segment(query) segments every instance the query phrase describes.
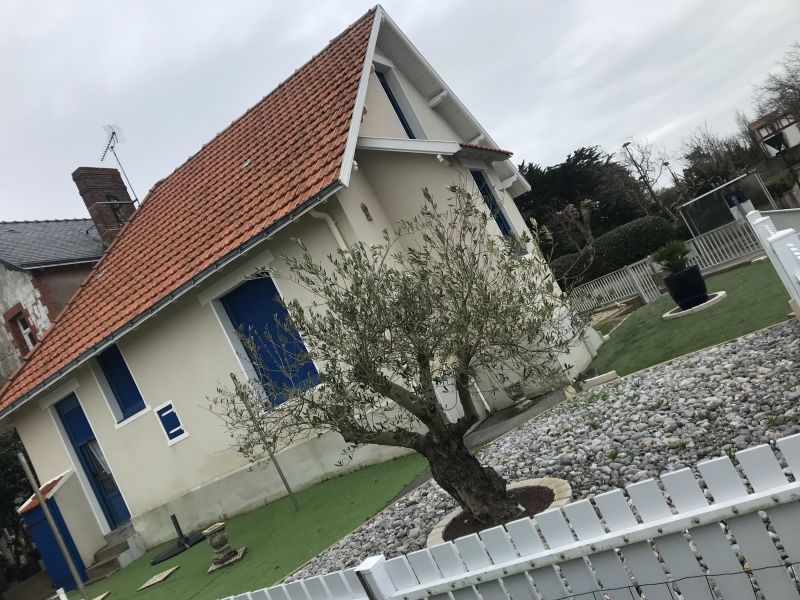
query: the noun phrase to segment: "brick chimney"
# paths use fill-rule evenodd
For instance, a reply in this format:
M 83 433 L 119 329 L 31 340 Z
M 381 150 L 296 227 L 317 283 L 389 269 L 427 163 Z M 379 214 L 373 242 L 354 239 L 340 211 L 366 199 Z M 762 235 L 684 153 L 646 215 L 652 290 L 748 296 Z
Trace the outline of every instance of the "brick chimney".
M 129 218 L 133 215 L 135 208 L 118 170 L 113 168 L 80 167 L 71 174 L 73 179 L 104 244 L 109 245 Z

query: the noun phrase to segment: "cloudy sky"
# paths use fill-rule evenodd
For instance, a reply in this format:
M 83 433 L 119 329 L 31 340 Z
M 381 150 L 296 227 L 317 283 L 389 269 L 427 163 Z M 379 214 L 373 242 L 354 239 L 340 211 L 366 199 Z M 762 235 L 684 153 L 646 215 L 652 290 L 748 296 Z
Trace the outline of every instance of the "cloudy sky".
M 127 139 L 117 148 L 139 197 L 322 47 L 372 4 L 356 0 L 271 2 L 261 0 L 109 1 L 43 2 L 4 1 L 0 11 L 0 220 L 86 216 L 69 174 L 78 166 L 96 166 L 105 143 L 103 124 L 120 124 Z M 598 144 L 613 153 L 630 135 L 658 141 L 676 153 L 686 133 L 704 122 L 721 134 L 735 130 L 734 110 L 750 107 L 752 85 L 764 77 L 788 45 L 800 37 L 800 4 L 797 0 L 543 1 L 386 0 L 383 6 L 503 148 L 514 150 L 516 159 L 553 165 L 578 146 Z

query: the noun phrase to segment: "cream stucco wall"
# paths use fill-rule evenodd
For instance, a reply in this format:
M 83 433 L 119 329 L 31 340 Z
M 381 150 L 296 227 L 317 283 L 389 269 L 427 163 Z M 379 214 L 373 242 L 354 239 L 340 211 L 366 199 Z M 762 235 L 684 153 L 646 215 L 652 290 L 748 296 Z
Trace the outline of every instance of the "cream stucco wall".
M 373 69 L 369 81 L 365 103 L 366 108 L 359 132 L 361 136 L 405 139 L 407 136 Z M 428 101 L 413 85 L 399 69 L 392 69 L 406 100 L 410 103 L 415 116 L 424 131 L 420 133 L 420 138 L 442 141 L 454 141 L 465 142 L 446 121 L 436 110 L 430 107 Z M 379 58 L 382 54 L 379 47 L 376 52 Z

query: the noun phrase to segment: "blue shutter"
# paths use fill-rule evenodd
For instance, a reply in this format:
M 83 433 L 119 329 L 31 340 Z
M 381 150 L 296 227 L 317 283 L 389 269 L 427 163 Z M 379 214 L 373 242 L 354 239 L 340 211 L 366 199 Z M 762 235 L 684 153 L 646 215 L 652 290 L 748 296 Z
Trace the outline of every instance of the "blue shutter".
M 409 139 L 417 139 L 406 117 L 403 112 L 395 95 L 392 91 L 384 72 L 376 72 L 376 75 L 405 132 Z
M 234 327 L 244 335 L 254 339 L 259 359 L 265 370 L 263 375 L 271 379 L 278 388 L 288 388 L 293 384 L 286 376 L 285 370 L 296 373 L 298 381 L 294 382 L 294 387 L 306 388 L 316 384 L 318 377 L 316 369 L 312 361 L 308 360 L 298 367 L 292 363 L 294 357 L 305 354 L 306 349 L 297 331 L 286 327 L 287 311 L 281 303 L 276 286 L 270 278 L 258 278 L 246 282 L 222 298 L 221 301 Z M 268 332 L 268 339 L 286 341 L 281 349 L 264 343 L 265 332 Z M 275 398 L 274 403 L 280 403 L 283 399 Z M 248 355 L 252 352 L 247 348 Z
M 119 350 L 117 346 L 113 345 L 97 356 L 97 360 L 121 411 L 123 420 L 144 409 L 145 403 Z
M 513 231 L 505 215 L 498 204 L 486 175 L 481 170 L 471 170 L 472 177 L 480 193 L 487 205 L 502 234 L 507 237 L 513 237 Z
M 181 423 L 179 418 L 175 412 L 174 407 L 172 403 L 168 403 L 155 411 L 165 432 L 169 440 L 173 440 L 185 434 L 185 431 Z

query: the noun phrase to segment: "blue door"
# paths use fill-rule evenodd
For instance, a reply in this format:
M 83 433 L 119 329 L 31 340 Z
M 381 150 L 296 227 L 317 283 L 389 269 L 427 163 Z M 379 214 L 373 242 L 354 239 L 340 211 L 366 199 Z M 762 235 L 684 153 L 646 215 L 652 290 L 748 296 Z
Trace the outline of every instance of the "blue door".
M 56 410 L 60 417 L 65 430 L 101 507 L 112 530 L 130 520 L 130 514 L 109 467 L 87 419 L 75 394 L 71 394 L 56 404 Z
M 69 567 L 47 522 L 42 508 L 38 505 L 26 511 L 21 515 L 41 557 L 48 575 L 56 588 L 62 587 L 67 591 L 77 588 L 76 583 L 70 572 Z M 55 499 L 51 498 L 46 500 L 53 518 L 82 581 L 87 581 L 85 566 L 76 547 L 70 532 L 67 527 Z
M 297 331 L 286 327 L 287 312 L 281 301 L 276 286 L 270 278 L 258 278 L 246 282 L 222 298 L 221 301 L 234 327 L 244 336 L 253 338 L 264 373 L 262 375 L 270 379 L 277 388 L 306 388 L 316 384 L 318 375 L 312 360 L 298 360 L 298 357 L 306 359 L 306 349 Z M 272 401 L 277 404 L 284 400 L 279 396 Z M 253 362 L 250 348 L 245 348 Z

